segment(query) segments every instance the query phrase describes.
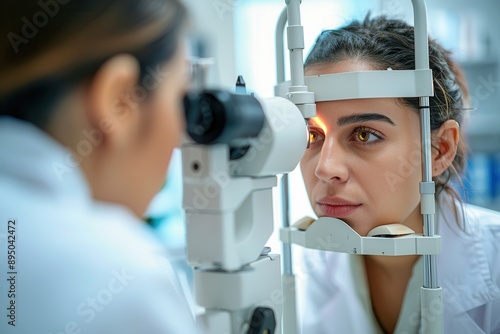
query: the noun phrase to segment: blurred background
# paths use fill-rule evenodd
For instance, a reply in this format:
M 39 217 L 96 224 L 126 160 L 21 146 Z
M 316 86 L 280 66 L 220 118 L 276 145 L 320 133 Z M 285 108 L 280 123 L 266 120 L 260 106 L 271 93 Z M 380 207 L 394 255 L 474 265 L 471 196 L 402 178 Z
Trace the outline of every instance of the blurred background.
M 462 185 L 456 185 L 464 201 L 500 211 L 500 32 L 500 0 L 434 0 L 427 1 L 429 33 L 451 51 L 464 70 L 470 87 L 473 109 L 465 129 L 469 145 L 469 165 Z M 215 64 L 208 72 L 208 85 L 233 90 L 237 75 L 243 75 L 248 90 L 263 98 L 273 96 L 273 88 L 276 83 L 275 48 L 275 26 L 280 12 L 285 6 L 285 0 L 184 0 L 192 11 L 194 28 L 207 42 L 207 55 L 215 58 Z M 374 15 L 385 14 L 413 23 L 413 12 L 410 0 L 302 0 L 302 22 L 305 32 L 305 57 L 308 53 L 316 37 L 322 30 L 339 27 L 355 19 L 362 19 L 370 10 Z M 173 159 L 166 184 L 151 206 L 148 217 L 160 237 L 180 260 L 184 256 L 184 223 L 182 211 L 182 188 L 180 156 L 178 151 Z M 292 222 L 306 215 L 312 215 L 299 170 L 291 173 L 291 218 Z M 275 197 L 275 231 L 281 227 L 280 200 L 276 190 Z M 281 252 L 276 232 L 269 241 L 274 252 Z

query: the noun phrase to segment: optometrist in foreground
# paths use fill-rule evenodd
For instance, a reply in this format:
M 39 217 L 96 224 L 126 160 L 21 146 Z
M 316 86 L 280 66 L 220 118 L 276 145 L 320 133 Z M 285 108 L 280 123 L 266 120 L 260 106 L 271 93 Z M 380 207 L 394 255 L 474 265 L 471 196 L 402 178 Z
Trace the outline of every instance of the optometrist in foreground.
M 421 150 L 420 121 L 417 98 L 381 98 L 322 102 L 317 104 L 317 117 L 309 120 L 311 145 L 300 164 L 311 205 L 318 217 L 327 216 L 341 219 L 363 236 L 376 226 L 394 223 L 404 224 L 418 233 L 422 233 L 422 217 L 420 211 Z M 500 213 L 464 204 L 449 183 L 465 166 L 465 143 L 461 127 L 468 101 L 468 90 L 462 74 L 447 52 L 435 41 L 429 40 L 430 66 L 433 72 L 435 96 L 430 98 L 432 138 L 432 171 L 437 190 L 437 232 L 442 238 L 442 250 L 437 260 L 439 284 L 443 289 L 443 309 L 430 310 L 434 316 L 444 316 L 445 333 L 500 333 Z M 366 256 L 307 250 L 303 269 L 306 277 L 302 324 L 303 333 L 427 333 L 426 328 L 420 328 L 420 288 L 423 282 L 421 256 L 402 256 L 398 257 Z M 361 22 L 355 21 L 341 29 L 324 31 L 317 39 L 305 63 L 306 76 L 357 71 L 384 70 L 410 70 L 415 68 L 413 28 L 402 21 L 369 15 Z
M 193 317 L 163 247 L 141 219 L 152 198 L 162 187 L 173 149 L 179 142 L 183 125 L 181 104 L 189 79 L 184 43 L 187 9 L 177 0 L 97 0 L 81 1 L 43 0 L 39 1 L 3 1 L 1 7 L 2 46 L 0 56 L 0 260 L 0 332 L 25 334 L 114 333 L 198 333 Z

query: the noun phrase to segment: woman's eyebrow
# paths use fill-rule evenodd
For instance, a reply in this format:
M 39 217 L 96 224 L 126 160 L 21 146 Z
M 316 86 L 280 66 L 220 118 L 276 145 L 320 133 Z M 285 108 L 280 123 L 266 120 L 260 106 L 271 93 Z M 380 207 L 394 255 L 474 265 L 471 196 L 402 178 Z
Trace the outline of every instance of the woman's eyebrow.
M 372 121 L 381 121 L 386 122 L 392 125 L 396 124 L 388 117 L 384 115 L 375 113 L 367 113 L 365 114 L 354 114 L 347 116 L 340 117 L 337 121 L 337 125 L 339 126 L 343 126 L 351 124 Z

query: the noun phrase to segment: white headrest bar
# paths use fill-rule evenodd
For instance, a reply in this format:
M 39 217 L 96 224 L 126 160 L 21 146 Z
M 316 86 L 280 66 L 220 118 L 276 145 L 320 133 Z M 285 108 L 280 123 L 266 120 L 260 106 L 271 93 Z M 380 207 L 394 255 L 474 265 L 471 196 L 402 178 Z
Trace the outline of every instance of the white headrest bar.
M 424 97 L 433 96 L 432 70 L 428 69 L 418 69 L 416 70 L 397 70 L 375 71 L 351 72 L 305 77 L 305 84 L 310 91 L 314 92 L 316 102 L 365 98 L 415 97 Z M 290 81 L 280 83 L 275 89 L 275 94 L 286 98 Z

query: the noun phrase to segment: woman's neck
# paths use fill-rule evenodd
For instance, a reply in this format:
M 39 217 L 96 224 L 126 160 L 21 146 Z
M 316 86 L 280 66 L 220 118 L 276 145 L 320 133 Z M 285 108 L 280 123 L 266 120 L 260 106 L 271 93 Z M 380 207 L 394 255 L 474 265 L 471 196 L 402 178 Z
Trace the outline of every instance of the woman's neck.
M 404 301 L 404 298 L 408 284 L 412 275 L 412 270 L 414 263 L 418 260 L 418 256 L 390 257 L 383 257 L 365 256 L 364 261 L 370 298 L 374 314 L 381 328 L 387 333 L 394 333 Z

